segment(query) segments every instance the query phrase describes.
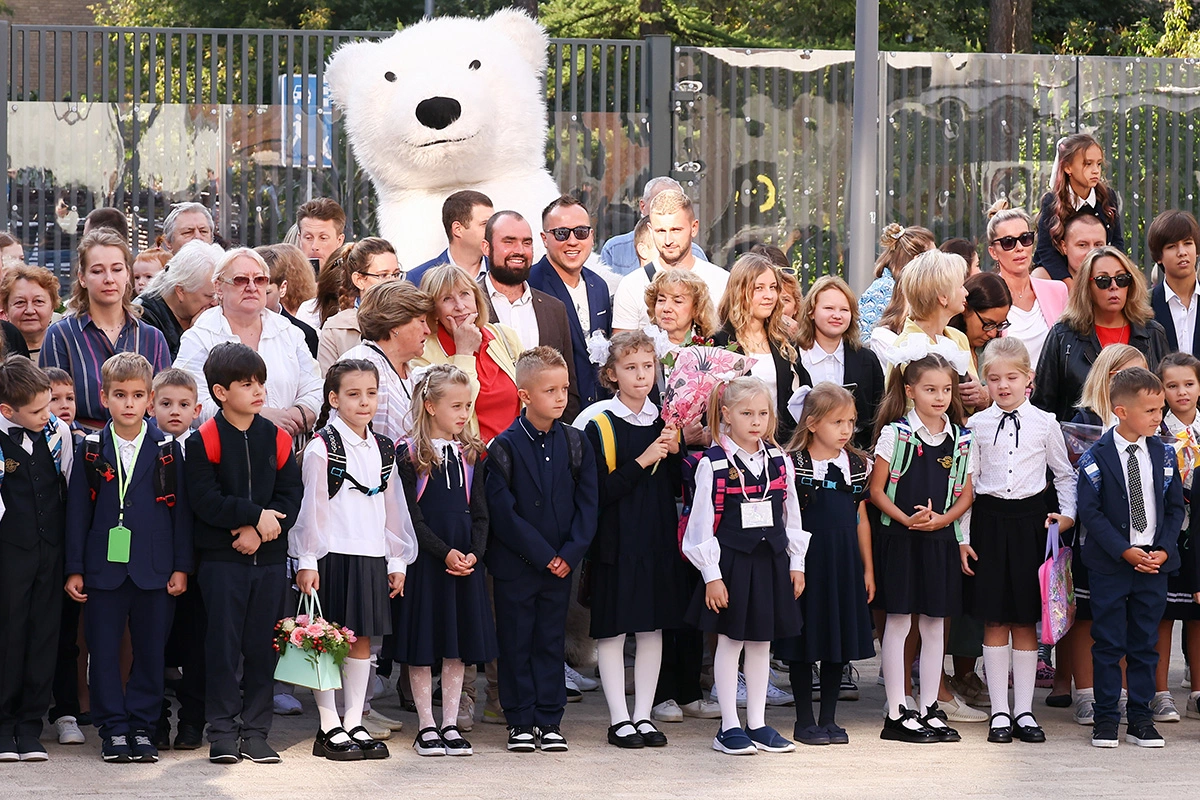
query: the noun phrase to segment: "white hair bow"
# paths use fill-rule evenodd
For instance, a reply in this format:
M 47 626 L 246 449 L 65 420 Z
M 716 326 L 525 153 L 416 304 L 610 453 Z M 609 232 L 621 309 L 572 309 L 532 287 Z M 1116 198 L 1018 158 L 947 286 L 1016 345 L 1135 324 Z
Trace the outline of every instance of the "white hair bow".
M 588 352 L 589 361 L 593 364 L 602 368 L 607 363 L 611 348 L 611 343 L 605 337 L 603 331 L 598 330 L 593 332 L 586 341 L 586 345 Z
M 902 367 L 933 354 L 941 356 L 953 366 L 958 374 L 967 374 L 969 366 L 969 353 L 961 349 L 950 339 L 940 336 L 936 342 L 930 342 L 926 335 L 911 335 L 886 350 L 886 360 L 888 365 Z
M 413 382 L 414 390 L 422 381 L 435 366 L 431 364 L 418 367 L 410 370 L 410 376 Z M 423 390 L 423 394 L 427 391 L 427 387 Z
M 655 325 L 647 325 L 643 327 L 643 332 L 651 338 L 654 343 L 654 349 L 657 358 L 661 359 L 673 350 L 674 346 L 670 340 L 668 333 Z
M 807 386 L 800 386 L 793 394 L 787 403 L 787 409 L 795 421 L 800 421 L 806 399 L 813 387 Z

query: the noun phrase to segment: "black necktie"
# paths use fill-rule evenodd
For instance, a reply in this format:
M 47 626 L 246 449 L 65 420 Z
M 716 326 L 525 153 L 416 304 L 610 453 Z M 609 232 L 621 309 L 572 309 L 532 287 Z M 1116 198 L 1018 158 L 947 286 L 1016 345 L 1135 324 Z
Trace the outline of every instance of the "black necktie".
M 1128 488 L 1132 521 L 1134 529 L 1139 532 L 1145 531 L 1147 527 L 1147 512 L 1143 495 L 1140 471 L 1137 456 L 1138 446 L 1134 444 L 1127 447 Z
M 18 445 L 22 445 L 24 440 L 27 438 L 31 444 L 35 443 L 38 437 L 41 435 L 41 431 L 32 431 L 19 426 L 8 430 L 9 437 Z
M 998 440 L 999 433 L 1003 430 L 1006 421 L 1012 421 L 1014 428 L 1014 440 L 1015 446 L 1019 447 L 1019 441 L 1020 421 L 1017 410 L 1012 411 L 1003 412 L 994 440 L 994 446 Z

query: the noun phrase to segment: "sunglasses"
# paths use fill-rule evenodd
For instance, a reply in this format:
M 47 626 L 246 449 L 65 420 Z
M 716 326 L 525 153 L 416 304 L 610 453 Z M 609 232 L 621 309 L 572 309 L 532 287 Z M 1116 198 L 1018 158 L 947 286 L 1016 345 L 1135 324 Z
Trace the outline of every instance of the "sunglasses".
M 997 244 L 1005 251 L 1012 251 L 1019 244 L 1024 247 L 1028 247 L 1032 246 L 1035 240 L 1035 234 L 1031 231 L 1023 233 L 1019 236 L 1005 236 L 992 240 L 991 244 Z
M 1134 280 L 1132 274 L 1126 272 L 1115 276 L 1102 275 L 1093 277 L 1092 279 L 1099 289 L 1106 290 L 1114 283 L 1120 288 L 1126 288 L 1130 286 Z
M 547 233 L 552 234 L 555 239 L 560 242 L 566 242 L 573 233 L 578 241 L 584 241 L 591 235 L 593 228 L 590 226 L 578 226 L 574 227 L 559 227 L 548 230 Z
M 269 284 L 269 277 L 262 274 L 252 277 L 245 275 L 238 275 L 231 279 L 221 278 L 221 282 L 243 290 L 248 287 L 252 281 L 257 288 L 263 289 Z
M 1000 322 L 987 321 L 978 311 L 974 310 L 973 311 L 981 323 L 982 330 L 986 332 L 997 331 L 1003 331 L 1009 328 L 1012 323 L 1006 319 Z

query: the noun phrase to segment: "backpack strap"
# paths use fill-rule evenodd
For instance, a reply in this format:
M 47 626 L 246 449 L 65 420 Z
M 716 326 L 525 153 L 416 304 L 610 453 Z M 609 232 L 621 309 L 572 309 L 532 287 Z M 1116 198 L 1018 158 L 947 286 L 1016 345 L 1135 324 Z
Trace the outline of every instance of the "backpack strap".
M 101 460 L 102 449 L 100 432 L 85 436 L 84 460 L 86 465 L 85 470 L 92 502 L 96 500 L 101 481 L 108 482 L 116 479 L 116 474 L 112 465 Z
M 512 456 L 506 445 L 497 437 L 489 447 L 487 462 L 489 469 L 494 469 L 511 487 L 512 471 Z
M 293 444 L 291 436 L 281 428 L 276 427 L 276 467 L 277 471 L 281 471 L 287 463 L 288 457 L 292 454 Z
M 952 424 L 951 429 L 955 438 L 955 446 L 949 481 L 948 492 L 945 506 L 947 510 L 956 502 L 963 492 L 968 475 L 968 467 L 970 447 L 972 439 L 971 431 L 966 428 L 961 428 Z M 953 528 L 959 543 L 962 539 L 960 520 L 956 520 L 953 524 Z
M 570 470 L 574 481 L 578 484 L 581 472 L 583 457 L 583 434 L 573 426 L 563 425 L 562 429 L 566 437 L 568 448 Z
M 220 462 L 221 458 L 221 444 L 215 416 L 209 419 L 200 425 L 199 430 L 208 460 L 215 464 Z
M 173 508 L 176 503 L 177 476 L 178 466 L 174 452 L 174 437 L 170 435 L 164 435 L 164 439 L 158 444 L 158 452 L 154 469 L 154 483 L 156 502 L 161 502 L 166 504 L 168 508 Z
M 609 473 L 615 472 L 617 466 L 616 462 L 617 458 L 615 438 L 615 431 L 612 416 L 606 410 L 591 420 L 599 432 L 601 449 Z
M 373 434 L 380 449 L 381 461 L 381 471 L 380 484 L 376 487 L 367 487 L 349 473 L 345 445 L 339 431 L 332 425 L 328 425 L 316 432 L 327 448 L 327 491 L 330 498 L 335 496 L 345 482 L 349 482 L 353 488 L 370 497 L 385 491 L 395 459 L 395 449 L 390 440 L 379 434 Z M 291 453 L 290 438 L 287 453 Z
M 429 473 L 416 474 L 416 498 L 419 502 L 428 483 L 429 477 Z M 404 446 L 408 458 L 411 462 L 415 451 L 411 437 L 402 437 L 398 443 Z M 416 472 L 415 467 L 414 463 L 414 472 Z
M 919 441 L 915 448 L 910 441 L 915 437 L 907 424 L 902 420 L 898 420 L 890 425 L 896 433 L 896 440 L 892 457 L 889 462 L 889 471 L 886 492 L 887 499 L 894 501 L 899 478 L 905 473 L 911 464 L 914 449 L 920 449 Z M 881 523 L 885 526 L 890 526 L 892 518 L 881 510 Z
M 851 470 L 851 474 L 849 477 L 853 495 L 861 495 L 867 493 L 870 464 L 868 460 L 862 456 L 852 451 L 848 451 L 847 454 Z
M 396 458 L 394 442 L 388 437 L 378 433 L 373 432 L 381 457 L 381 470 L 379 490 L 381 492 L 386 490 Z

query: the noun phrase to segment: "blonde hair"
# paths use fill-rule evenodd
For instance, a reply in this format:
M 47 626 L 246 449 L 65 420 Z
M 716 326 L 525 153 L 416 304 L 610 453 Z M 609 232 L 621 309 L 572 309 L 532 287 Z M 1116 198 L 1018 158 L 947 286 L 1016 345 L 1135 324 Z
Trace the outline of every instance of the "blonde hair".
M 465 271 L 453 264 L 440 264 L 427 270 L 422 278 L 420 288 L 429 295 L 433 303 L 427 322 L 431 332 L 436 332 L 438 326 L 437 311 L 437 304 L 443 296 L 460 287 L 469 288 L 475 297 L 477 318 L 476 325 L 482 329 L 487 322 L 487 300 L 480 285 Z
M 770 414 L 765 434 L 762 438 L 774 444 L 774 433 L 777 423 L 776 400 L 766 383 L 757 377 L 743 376 L 726 383 L 719 383 L 711 393 L 708 401 L 707 418 L 709 428 L 715 439 L 725 430 L 722 407 L 734 408 L 755 396 L 760 395 L 766 399 Z
M 875 264 L 875 278 L 882 277 L 884 269 L 890 269 L 894 278 L 898 279 L 904 267 L 918 255 L 934 247 L 936 243 L 932 232 L 926 228 L 918 226 L 904 227 L 897 223 L 891 223 L 885 227 L 879 240 L 882 250 Z
M 850 310 L 850 324 L 842 336 L 843 342 L 852 350 L 861 349 L 860 314 L 857 299 L 848 284 L 838 276 L 824 275 L 817 279 L 798 305 L 796 342 L 801 349 L 808 350 L 814 346 L 816 333 L 814 315 L 818 300 L 820 294 L 828 290 L 836 290 L 843 294 Z
M 857 410 L 854 396 L 842 386 L 829 382 L 820 382 L 814 386 L 805 398 L 802 411 L 791 440 L 786 449 L 790 452 L 794 453 L 806 450 L 813 444 L 814 436 L 810 426 L 817 424 L 830 414 L 842 408 L 849 407 L 855 415 Z M 848 442 L 845 449 L 849 450 L 853 449 Z
M 988 221 L 986 232 L 989 246 L 997 236 L 997 230 L 1000 225 L 1013 220 L 1020 220 L 1025 223 L 1028 231 L 1036 231 L 1031 217 L 1025 208 L 1013 208 L 1005 197 L 997 201 L 987 210 L 986 214 Z
M 682 286 L 692 298 L 692 324 L 703 338 L 710 338 L 720 326 L 707 284 L 691 270 L 679 268 L 672 268 L 658 271 L 644 292 L 644 296 L 649 318 L 656 321 L 655 308 L 658 295 L 666 292 L 667 287 Z
M 601 385 L 615 393 L 619 388 L 617 381 L 609 377 L 609 370 L 614 370 L 620 360 L 631 353 L 647 350 L 654 356 L 655 352 L 654 342 L 644 331 L 626 331 L 616 334 L 611 338 L 608 356 L 604 364 L 599 371 L 599 380 Z
M 284 243 L 257 247 L 256 251 L 262 256 L 270 269 L 271 282 L 277 285 L 287 281 L 287 291 L 281 301 L 281 305 L 294 315 L 302 304 L 316 296 L 316 278 L 312 267 L 300 248 L 293 244 Z
M 738 258 L 731 269 L 727 287 L 718 307 L 718 313 L 721 320 L 731 326 L 737 339 L 748 328 L 753 318 L 751 307 L 756 279 L 768 271 L 776 281 L 778 291 L 780 285 L 779 270 L 770 259 L 762 255 L 747 253 Z M 777 300 L 771 314 L 763 323 L 764 331 L 769 342 L 789 361 L 795 361 L 796 352 L 787 333 L 780 304 Z
M 101 368 L 101 390 L 106 393 L 113 383 L 137 380 L 143 380 L 147 392 L 152 389 L 154 374 L 152 364 L 142 355 L 135 352 L 122 352 L 109 357 L 103 364 Z
M 908 308 L 908 316 L 915 320 L 930 319 L 941 309 L 940 297 L 948 297 L 965 283 L 967 268 L 964 259 L 956 254 L 930 250 L 917 256 L 908 266 L 899 280 Z
M 661 192 L 651 201 L 647 216 L 652 215 L 667 215 L 682 211 L 686 211 L 694 218 L 693 204 L 690 198 L 679 189 L 669 189 Z
M 985 377 L 989 368 L 994 364 L 1009 364 L 1015 367 L 1020 371 L 1032 376 L 1033 372 L 1030 355 L 1023 341 L 1015 337 L 1000 337 L 991 340 L 985 345 L 980 364 L 980 375 Z
M 262 273 L 270 278 L 270 269 L 261 254 L 252 248 L 240 247 L 227 251 L 217 265 L 214 275 L 214 281 L 222 281 L 226 273 L 239 258 L 247 258 L 256 264 Z
M 71 296 L 67 304 L 72 314 L 77 315 L 90 314 L 90 298 L 87 290 L 83 285 L 82 278 L 88 267 L 88 255 L 94 247 L 114 247 L 120 249 L 124 257 L 126 276 L 126 287 L 122 301 L 124 313 L 129 317 L 140 318 L 142 307 L 133 305 L 133 279 L 132 275 L 133 257 L 127 242 L 111 229 L 101 227 L 91 231 L 83 237 L 77 248 L 78 262 L 78 272 L 73 283 Z
M 553 369 L 567 369 L 567 364 L 561 353 L 553 347 L 543 345 L 526 350 L 520 354 L 515 365 L 515 377 L 514 382 L 518 389 L 527 389 L 530 383 L 544 372 Z
M 1091 411 L 1099 416 L 1102 426 L 1107 429 L 1109 420 L 1113 414 L 1110 393 L 1111 379 L 1114 374 L 1132 366 L 1147 366 L 1145 356 L 1134 347 L 1124 344 L 1113 344 L 1103 348 L 1093 364 L 1084 383 L 1077 407 Z
M 418 475 L 428 474 L 433 468 L 441 465 L 441 452 L 433 446 L 432 439 L 433 416 L 426 407 L 427 403 L 437 404 L 445 394 L 448 387 L 455 385 L 470 387 L 470 378 L 465 372 L 452 364 L 438 364 L 429 368 L 415 385 L 413 391 L 414 402 L 413 409 L 412 445 L 410 449 L 410 457 Z M 486 447 L 477 434 L 471 432 L 470 426 L 466 426 L 454 439 L 462 445 L 464 456 L 468 464 L 475 464 L 483 457 Z
M 1076 275 L 1070 290 L 1067 304 L 1059 319 L 1080 336 L 1087 336 L 1093 333 L 1095 325 L 1095 309 L 1090 291 L 1092 284 L 1094 263 L 1103 258 L 1115 258 L 1134 279 L 1127 290 L 1126 301 L 1122 313 L 1128 323 L 1144 327 L 1154 317 L 1150 302 L 1145 276 L 1122 251 L 1114 247 L 1104 246 L 1093 250 L 1086 256 Z

